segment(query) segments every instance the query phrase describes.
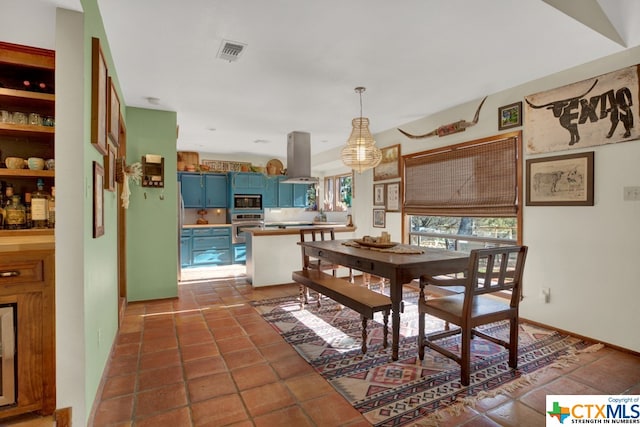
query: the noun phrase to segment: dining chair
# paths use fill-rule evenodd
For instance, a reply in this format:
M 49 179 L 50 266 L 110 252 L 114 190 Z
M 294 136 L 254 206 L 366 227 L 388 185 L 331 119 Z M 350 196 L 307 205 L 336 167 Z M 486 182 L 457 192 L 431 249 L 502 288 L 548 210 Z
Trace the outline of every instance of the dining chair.
M 528 246 L 509 246 L 492 248 L 471 250 L 468 266 L 462 277 L 454 277 L 421 275 L 420 279 L 418 352 L 420 361 L 424 360 L 424 350 L 426 346 L 456 361 L 461 367 L 461 383 L 465 386 L 470 384 L 471 364 L 471 341 L 475 335 L 507 348 L 509 352 L 509 359 L 508 363 L 511 368 L 517 368 L 519 308 L 522 293 L 521 282 Z M 509 320 L 509 341 L 479 330 L 477 327 L 502 320 Z M 425 298 L 424 287 L 428 285 L 443 286 L 464 286 L 464 292 L 433 298 Z M 461 334 L 460 353 L 456 354 L 435 341 L 457 334 Z M 425 318 L 427 314 L 445 321 L 444 330 L 425 334 Z M 455 329 L 450 329 L 450 324 L 456 325 Z
M 311 241 L 316 241 L 335 240 L 335 232 L 334 228 L 326 227 L 316 227 L 312 228 L 304 228 L 300 229 L 300 242 Z M 302 256 L 302 265 L 304 269 L 315 269 L 323 271 L 331 270 L 334 277 L 337 275 L 337 271 L 341 266 L 338 264 L 328 263 L 319 259 L 313 258 L 306 255 L 304 250 L 301 250 Z M 349 267 L 349 280 L 352 284 L 354 281 L 353 270 Z M 305 289 L 304 296 L 305 304 L 308 300 L 308 290 Z M 318 298 L 318 305 L 320 305 L 320 298 Z

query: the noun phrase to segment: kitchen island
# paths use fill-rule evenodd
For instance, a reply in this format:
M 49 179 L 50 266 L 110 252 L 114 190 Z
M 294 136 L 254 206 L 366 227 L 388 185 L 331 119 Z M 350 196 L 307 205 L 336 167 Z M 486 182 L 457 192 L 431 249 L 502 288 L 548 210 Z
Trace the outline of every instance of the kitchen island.
M 300 246 L 296 243 L 300 242 L 300 228 L 323 227 L 334 228 L 336 235 L 336 239 L 349 239 L 355 236 L 356 226 L 347 226 L 343 223 L 319 223 L 307 226 L 265 227 L 260 227 L 245 229 L 247 237 L 247 253 L 246 270 L 247 280 L 255 287 L 292 283 L 291 272 L 301 269 L 302 259 Z M 338 270 L 338 275 L 348 276 L 348 268 Z

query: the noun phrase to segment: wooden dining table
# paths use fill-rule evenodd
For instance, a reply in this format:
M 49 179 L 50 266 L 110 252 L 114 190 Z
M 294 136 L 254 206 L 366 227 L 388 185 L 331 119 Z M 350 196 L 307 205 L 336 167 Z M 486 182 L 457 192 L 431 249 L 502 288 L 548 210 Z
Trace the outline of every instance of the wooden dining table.
M 437 275 L 461 272 L 467 267 L 469 257 L 468 253 L 443 249 L 422 247 L 406 245 L 396 245 L 396 251 L 422 251 L 418 253 L 392 252 L 375 250 L 368 247 L 353 247 L 350 240 L 327 240 L 299 242 L 305 255 L 321 259 L 330 263 L 337 264 L 388 279 L 390 283 L 390 298 L 392 302 L 392 360 L 398 360 L 400 328 L 400 314 L 403 310 L 403 285 L 407 284 L 424 274 Z

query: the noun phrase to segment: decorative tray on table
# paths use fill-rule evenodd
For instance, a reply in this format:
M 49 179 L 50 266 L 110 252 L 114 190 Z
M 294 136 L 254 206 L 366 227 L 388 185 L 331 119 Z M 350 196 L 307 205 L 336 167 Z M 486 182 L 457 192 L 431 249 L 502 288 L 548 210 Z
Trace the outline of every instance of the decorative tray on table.
M 352 241 L 362 246 L 364 246 L 382 249 L 390 248 L 398 245 L 400 243 L 392 242 L 384 242 L 386 243 L 378 242 L 374 242 L 356 239 Z

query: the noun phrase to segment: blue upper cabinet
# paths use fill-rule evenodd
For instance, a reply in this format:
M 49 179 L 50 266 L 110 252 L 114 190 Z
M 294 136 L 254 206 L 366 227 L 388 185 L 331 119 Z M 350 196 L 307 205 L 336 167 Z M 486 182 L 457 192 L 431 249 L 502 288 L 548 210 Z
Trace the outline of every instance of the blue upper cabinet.
M 309 185 L 307 184 L 293 184 L 293 207 L 307 207 L 307 196 Z
M 300 207 L 307 208 L 307 193 L 309 185 L 307 184 L 292 184 L 280 182 L 278 186 L 278 207 Z M 283 176 L 278 179 L 283 180 L 287 179 L 287 176 Z
M 182 174 L 181 172 L 180 176 L 181 188 L 181 192 L 185 209 L 186 208 L 199 208 L 204 206 L 204 193 L 202 177 L 200 174 Z
M 181 192 L 185 208 L 227 208 L 227 177 L 223 174 L 180 173 L 181 188 Z
M 204 175 L 205 183 L 205 208 L 227 208 L 227 175 L 212 175 L 208 174 Z
M 234 172 L 229 175 L 231 180 L 231 191 L 235 194 L 262 194 L 265 186 L 265 177 L 262 173 L 238 172 Z
M 263 208 L 278 208 L 278 202 L 279 176 L 266 176 L 265 179 L 265 185 L 263 195 Z

